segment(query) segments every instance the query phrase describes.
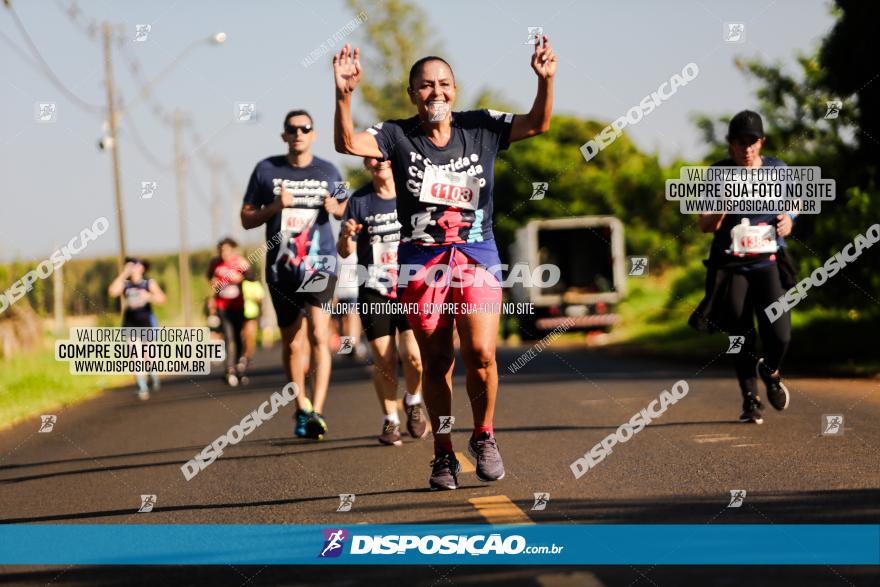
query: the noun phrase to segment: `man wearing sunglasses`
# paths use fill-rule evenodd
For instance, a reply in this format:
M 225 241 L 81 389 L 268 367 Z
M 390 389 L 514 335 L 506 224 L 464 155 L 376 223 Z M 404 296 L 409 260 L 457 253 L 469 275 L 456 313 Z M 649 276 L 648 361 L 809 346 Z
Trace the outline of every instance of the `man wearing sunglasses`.
M 330 301 L 335 288 L 336 259 L 335 244 L 329 219 L 330 213 L 340 219 L 346 205 L 331 197 L 342 178 L 334 165 L 313 155 L 310 148 L 316 137 L 311 116 L 305 110 L 292 110 L 285 117 L 282 139 L 288 146 L 288 154 L 269 157 L 259 162 L 251 175 L 241 211 L 242 226 L 246 229 L 266 225 L 266 279 L 282 336 L 282 358 L 287 378 L 299 387 L 294 432 L 296 436 L 321 440 L 328 429 L 322 414 L 330 378 L 331 356 L 328 343 L 330 314 L 320 307 Z M 303 353 L 307 338 L 311 348 L 311 363 L 314 370 L 311 401 L 305 396 Z

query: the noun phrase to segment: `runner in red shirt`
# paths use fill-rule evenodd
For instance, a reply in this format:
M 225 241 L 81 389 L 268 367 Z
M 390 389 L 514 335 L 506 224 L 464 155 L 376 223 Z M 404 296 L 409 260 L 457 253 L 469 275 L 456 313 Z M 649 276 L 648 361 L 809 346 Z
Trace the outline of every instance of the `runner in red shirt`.
M 242 359 L 244 349 L 242 335 L 244 323 L 244 299 L 241 285 L 244 280 L 244 274 L 250 267 L 249 263 L 239 254 L 237 242 L 230 238 L 225 238 L 218 243 L 218 256 L 211 260 L 207 276 L 211 283 L 217 314 L 221 321 L 221 326 L 226 346 L 226 370 L 225 379 L 230 386 L 236 387 L 245 375 Z M 235 352 L 231 351 L 234 342 Z

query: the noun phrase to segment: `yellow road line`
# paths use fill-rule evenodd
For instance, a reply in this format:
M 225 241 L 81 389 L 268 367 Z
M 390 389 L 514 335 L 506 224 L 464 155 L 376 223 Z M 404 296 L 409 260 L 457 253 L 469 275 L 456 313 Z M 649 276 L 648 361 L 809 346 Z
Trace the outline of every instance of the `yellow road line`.
M 470 473 L 475 472 L 475 465 L 466 457 L 464 453 L 460 452 L 456 452 L 455 454 L 461 466 L 461 473 Z
M 486 496 L 471 498 L 468 500 L 487 521 L 492 524 L 534 524 L 534 522 L 506 496 L 502 495 Z

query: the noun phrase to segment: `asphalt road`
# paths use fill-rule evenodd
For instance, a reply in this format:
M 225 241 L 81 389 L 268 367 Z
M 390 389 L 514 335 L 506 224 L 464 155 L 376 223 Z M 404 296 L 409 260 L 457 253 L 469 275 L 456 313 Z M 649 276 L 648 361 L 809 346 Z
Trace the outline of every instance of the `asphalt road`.
M 38 433 L 39 417 L 0 434 L 0 523 L 287 523 L 292 524 L 552 522 L 557 523 L 696 523 L 875 523 L 880 521 L 880 470 L 876 453 L 880 442 L 880 381 L 789 377 L 793 405 L 782 414 L 767 408 L 763 426 L 739 424 L 739 390 L 722 354 L 711 364 L 669 364 L 571 347 L 547 347 L 513 375 L 507 368 L 528 348 L 524 346 L 498 349 L 501 389 L 496 416 L 496 433 L 508 475 L 494 484 L 480 482 L 467 464 L 458 491 L 429 492 L 431 442 L 405 438 L 403 447 L 383 447 L 376 442 L 382 418 L 369 378 L 369 365 L 336 357 L 326 415 L 330 430 L 323 442 L 293 438 L 289 409 L 285 409 L 188 482 L 179 467 L 284 385 L 275 350 L 258 354 L 249 386 L 229 389 L 218 377 L 170 379 L 147 403 L 137 400 L 132 388 L 111 391 L 92 401 L 60 411 L 52 433 Z M 758 584 L 877 585 L 878 569 L 816 567 L 656 568 L 524 569 L 441 567 L 406 569 L 406 584 L 467 584 L 487 580 L 512 585 L 601 585 Z M 402 569 L 309 568 L 209 567 L 200 570 L 169 568 L 6 567 L 0 570 L 0 583 L 96 584 L 178 582 L 225 585 L 264 584 L 358 584 L 354 578 L 397 582 Z M 678 380 L 688 381 L 689 394 L 578 480 L 568 466 Z M 456 374 L 455 449 L 464 454 L 471 420 L 462 374 Z M 843 414 L 843 435 L 822 435 L 823 414 Z M 137 513 L 141 494 L 157 494 L 157 505 L 151 513 Z M 357 495 L 350 512 L 336 512 L 342 493 Z M 747 490 L 742 507 L 730 509 L 730 490 Z M 532 511 L 536 491 L 551 494 L 545 510 Z

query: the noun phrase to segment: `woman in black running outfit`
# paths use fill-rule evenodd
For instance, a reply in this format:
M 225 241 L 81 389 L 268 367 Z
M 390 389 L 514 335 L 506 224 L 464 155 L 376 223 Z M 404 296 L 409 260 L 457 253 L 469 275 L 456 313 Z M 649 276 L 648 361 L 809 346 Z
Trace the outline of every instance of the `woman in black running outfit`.
M 699 225 L 702 232 L 713 232 L 714 236 L 708 261 L 707 297 L 696 314 L 710 330 L 723 330 L 734 336 L 744 336 L 741 350 L 735 355 L 736 371 L 743 399 L 743 410 L 739 421 L 761 424 L 763 420 L 757 380 L 761 379 L 765 385 L 769 402 L 776 410 L 785 410 L 789 404 L 789 393 L 781 378 L 779 370 L 790 341 L 791 321 L 788 311 L 771 323 L 764 309 L 784 294 L 787 287 L 782 286 L 785 269 L 779 262 L 786 260 L 785 237 L 791 233 L 795 214 L 756 214 L 714 213 L 700 215 Z M 730 157 L 712 165 L 726 167 L 780 167 L 786 165 L 781 160 L 760 155 L 765 141 L 762 119 L 757 113 L 747 110 L 739 113 L 730 120 L 728 139 Z M 768 225 L 773 227 L 776 243 L 775 252 L 769 252 L 765 242 L 759 252 L 752 252 L 740 242 L 734 251 L 731 230 L 746 221 L 753 227 Z M 754 319 L 756 314 L 763 348 L 763 357 L 757 352 Z

